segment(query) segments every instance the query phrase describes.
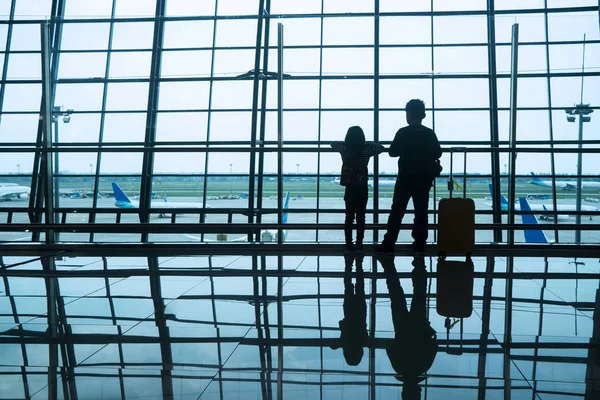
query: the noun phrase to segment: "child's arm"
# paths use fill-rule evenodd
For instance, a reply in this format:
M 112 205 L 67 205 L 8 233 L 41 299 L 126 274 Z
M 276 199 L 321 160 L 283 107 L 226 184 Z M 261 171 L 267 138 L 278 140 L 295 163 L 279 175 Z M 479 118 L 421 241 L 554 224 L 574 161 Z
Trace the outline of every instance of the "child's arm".
M 372 156 L 380 154 L 385 150 L 384 146 L 378 143 L 371 142 L 367 142 L 369 143 L 366 143 L 366 147 L 368 150 L 369 156 Z
M 345 145 L 345 143 L 341 141 L 333 141 L 335 142 L 331 142 L 330 145 L 334 150 L 341 153 L 345 151 L 346 150 Z

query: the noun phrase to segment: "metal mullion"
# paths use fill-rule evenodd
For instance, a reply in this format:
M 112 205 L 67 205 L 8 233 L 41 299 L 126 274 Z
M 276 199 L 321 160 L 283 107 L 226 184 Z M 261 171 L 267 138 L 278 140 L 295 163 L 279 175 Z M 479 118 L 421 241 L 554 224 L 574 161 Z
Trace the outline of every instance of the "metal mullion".
M 271 329 L 269 319 L 269 308 L 267 303 L 268 293 L 268 281 L 266 275 L 262 273 L 262 297 L 261 301 L 265 303 L 263 310 L 263 315 L 265 330 L 265 339 L 270 344 L 265 345 L 266 353 L 267 376 L 268 378 L 267 386 L 268 386 L 269 399 L 272 399 L 272 373 L 273 369 L 272 356 L 271 333 Z M 265 272 L 267 269 L 267 262 L 265 256 L 261 254 L 261 272 Z
M 5 48 L 5 57 L 3 62 L 2 71 L 0 78 L 5 81 L 6 78 L 10 54 L 10 50 L 12 39 L 13 24 L 9 23 L 8 26 L 6 43 Z M 1 120 L 4 102 L 5 92 L 5 85 L 0 85 L 0 123 Z M 11 0 L 10 12 L 8 17 L 9 21 L 14 20 L 15 11 L 16 7 L 16 0 Z
M 173 363 L 171 347 L 172 343 L 169 332 L 169 328 L 166 323 L 165 306 L 162 295 L 161 284 L 161 276 L 157 273 L 160 269 L 160 265 L 157 256 L 147 257 L 148 263 L 149 276 L 148 274 L 150 288 L 154 309 L 155 321 L 158 331 L 161 353 L 161 363 L 162 367 L 161 372 L 162 394 L 165 399 L 173 399 L 173 388 L 172 375 Z
M 369 331 L 369 337 L 368 341 L 369 349 L 369 371 L 370 397 L 372 400 L 376 399 L 376 377 L 375 373 L 376 369 L 376 355 L 374 341 L 375 343 L 376 327 L 376 310 L 377 288 L 377 279 L 373 277 L 370 277 L 371 281 L 371 297 L 370 308 Z M 374 256 L 372 259 L 372 269 L 373 273 L 377 273 L 377 262 Z
M 277 279 L 277 313 L 278 351 L 277 386 L 277 399 L 283 399 L 283 383 L 284 361 L 283 356 L 284 356 L 282 340 L 284 338 L 283 319 L 283 303 L 282 299 L 283 295 L 283 278 L 280 274 Z M 280 273 L 283 271 L 283 256 L 279 255 L 277 257 L 277 266 Z M 279 26 L 283 26 L 280 23 Z
M 498 99 L 496 57 L 495 12 L 495 0 L 487 0 L 487 24 L 488 46 L 488 62 L 489 78 L 488 76 L 489 88 L 490 135 L 492 158 L 491 156 L 492 186 L 492 208 L 494 212 L 493 217 L 493 223 L 498 224 L 502 223 L 502 212 L 500 204 L 501 189 L 500 168 L 499 153 L 494 153 L 492 149 L 500 147 L 499 135 L 498 112 Z M 502 230 L 499 228 L 494 230 L 494 242 L 498 243 L 502 243 Z
M 504 391 L 504 399 L 509 400 L 511 399 L 511 367 L 512 363 L 511 356 L 512 331 L 513 293 L 513 287 L 514 257 L 512 256 L 508 256 L 506 261 L 507 275 L 505 292 L 506 296 L 505 303 L 505 318 L 504 341 L 501 346 L 504 348 L 503 369 Z
M 268 14 L 265 9 L 265 0 L 260 0 L 258 6 L 255 56 L 252 99 L 252 107 L 250 148 L 256 148 L 257 136 L 258 113 L 260 73 L 261 49 L 263 33 L 263 27 L 265 19 L 265 14 Z M 249 185 L 248 206 L 249 210 L 248 219 L 248 223 L 254 222 L 254 204 L 256 169 L 256 153 L 251 152 L 249 159 Z M 253 241 L 254 237 L 254 233 L 248 233 L 248 240 Z M 268 36 L 264 39 L 268 44 Z M 270 20 L 271 19 L 267 19 L 267 26 Z M 262 104 L 263 108 L 267 104 Z M 261 179 L 260 173 L 258 178 Z M 269 50 L 264 51 L 268 53 Z
M 435 75 L 433 72 L 435 71 L 434 48 L 434 19 L 433 14 L 430 16 L 431 24 L 430 32 L 431 38 L 431 72 L 431 96 L 432 102 L 431 107 L 432 125 L 432 129 L 435 131 Z M 437 215 L 436 211 L 437 207 L 437 203 L 436 199 L 437 193 L 437 178 L 434 178 L 433 181 L 433 217 L 434 224 L 438 223 L 437 222 Z M 437 244 L 437 230 L 433 231 L 434 240 Z M 430 5 L 432 12 L 434 8 L 434 0 L 431 0 Z
M 209 275 L 210 289 L 211 309 L 213 316 L 213 326 L 215 330 L 215 336 L 218 341 L 217 346 L 217 354 L 218 370 L 217 374 L 219 378 L 219 391 L 221 400 L 223 399 L 222 373 L 223 367 L 222 354 L 220 338 L 220 331 L 217 318 L 216 301 L 216 297 L 214 287 L 214 275 Z M 213 269 L 212 256 L 209 256 L 208 259 L 209 267 L 209 271 Z
M 159 18 L 164 16 L 166 5 L 166 0 L 156 0 L 154 32 L 148 99 L 148 104 L 146 112 L 146 128 L 144 144 L 145 147 L 153 148 L 156 135 L 156 122 L 158 103 L 160 79 L 162 55 L 162 47 L 164 36 L 164 18 Z M 149 151 L 144 153 L 142 168 L 142 175 L 140 192 L 139 211 L 140 222 L 149 222 L 149 217 L 151 205 L 152 178 L 154 159 L 154 151 Z M 142 234 L 141 239 L 142 242 L 148 242 L 148 234 Z
M 261 112 L 259 136 L 259 148 L 264 148 L 265 146 L 267 99 L 268 91 L 267 93 L 268 79 L 262 79 L 261 107 L 260 112 Z M 257 209 L 262 211 L 263 205 L 264 175 L 264 153 L 259 153 L 258 158 L 258 167 L 257 198 Z M 268 72 L 269 60 L 270 24 L 270 0 L 266 0 L 267 14 L 265 28 L 265 40 L 263 60 L 263 70 Z M 256 217 L 258 223 L 262 222 L 262 214 L 260 211 Z M 260 235 L 260 231 L 255 239 L 259 241 L 262 239 Z M 255 140 L 252 146 L 256 146 Z M 270 390 L 268 395 L 272 396 Z M 251 127 L 254 128 L 254 123 Z
M 108 88 L 108 82 L 104 81 L 103 94 L 100 117 L 100 123 L 98 141 L 98 153 L 96 159 L 96 173 L 94 178 L 94 189 L 93 194 L 92 210 L 97 208 L 99 184 L 99 179 L 102 155 L 101 151 L 104 134 L 104 130 L 106 113 L 106 108 Z M 106 63 L 105 66 L 105 79 L 109 79 L 111 54 L 114 32 L 114 23 L 111 21 L 109 28 L 109 32 Z M 111 17 L 114 18 L 116 10 L 116 0 L 112 0 Z M 89 223 L 96 223 L 96 215 L 94 212 L 90 212 L 89 217 Z M 94 237 L 94 232 L 90 233 L 89 241 L 93 243 Z
M 553 210 L 557 212 L 557 204 L 556 181 L 555 176 L 556 172 L 555 165 L 555 153 L 553 152 L 554 144 L 552 108 L 551 93 L 551 85 L 550 76 L 546 78 L 548 102 L 548 118 L 549 126 L 550 154 L 552 182 L 552 198 Z M 548 13 L 544 12 L 545 36 L 546 64 L 546 72 L 550 75 L 549 47 Z M 554 230 L 554 239 L 555 243 L 559 243 L 559 234 L 558 230 Z M 558 224 L 557 215 L 554 213 L 554 225 Z M 544 2 L 544 8 L 548 9 L 546 0 Z
M 536 345 L 540 343 L 540 338 L 543 333 L 543 314 L 544 308 L 543 306 L 545 291 L 547 284 L 547 278 L 543 278 L 542 283 L 540 290 L 540 307 L 539 312 L 538 327 L 538 331 L 535 340 Z M 532 396 L 534 396 L 537 391 L 537 380 L 536 380 L 538 361 L 539 349 L 537 346 L 534 349 L 532 371 L 532 385 L 533 391 Z M 544 273 L 548 274 L 549 265 L 548 258 L 544 256 Z M 578 313 L 577 309 L 575 309 L 575 313 Z M 532 400 L 536 400 L 533 397 Z M 577 263 L 575 266 L 577 267 Z
M 319 69 L 318 92 L 319 93 L 318 100 L 318 117 L 317 138 L 319 151 L 321 148 L 321 136 L 322 114 L 322 99 L 323 65 L 323 47 L 324 19 L 321 15 L 320 22 L 320 35 L 319 58 Z M 317 180 L 316 207 L 316 223 L 319 224 L 320 209 L 320 175 Z M 320 150 L 317 154 L 317 167 L 318 175 L 321 174 L 321 154 Z M 315 229 L 315 241 L 319 242 L 319 229 Z M 325 0 L 321 0 L 321 14 L 324 14 L 324 6 Z M 322 396 L 322 388 L 321 390 L 321 398 Z
M 254 314 L 258 340 L 262 343 L 258 345 L 259 358 L 261 367 L 260 376 L 261 389 L 264 399 L 267 395 L 267 399 L 270 399 L 270 385 L 267 385 L 266 375 L 267 373 L 267 369 L 265 355 L 264 335 L 263 332 L 264 326 L 261 321 L 262 315 L 260 307 L 262 300 L 259 294 L 260 287 L 259 280 L 259 276 L 255 275 L 252 280 L 253 286 Z M 258 271 L 258 256 L 252 256 L 252 271 Z
M 319 339 L 323 339 L 322 317 L 321 308 L 321 287 L 320 276 L 317 275 L 317 297 L 316 296 L 318 313 L 317 311 L 319 334 Z M 323 398 L 323 373 L 319 374 L 319 384 L 319 394 L 320 394 L 319 398 L 322 400 Z M 320 361 L 320 370 L 323 371 L 324 367 L 323 357 L 324 355 L 322 345 L 319 349 Z M 320 272 L 320 263 L 321 257 L 319 256 L 316 261 L 316 268 L 317 274 Z
M 516 22 L 512 26 L 511 67 L 510 94 L 509 138 L 510 144 L 509 143 L 508 189 L 508 224 L 513 226 L 515 218 L 515 205 L 516 195 L 515 191 L 516 185 L 516 156 L 517 121 L 518 75 L 518 53 L 519 31 L 519 26 Z M 514 245 L 514 229 L 509 229 L 507 233 L 507 241 L 509 245 Z
M 278 140 L 277 153 L 277 172 L 278 176 L 277 185 L 277 208 L 278 224 L 281 225 L 283 221 L 282 209 L 283 207 L 283 86 L 284 62 L 283 58 L 284 44 L 284 27 L 282 23 L 278 23 L 278 53 L 277 84 L 277 136 Z M 283 230 L 278 228 L 277 235 L 277 240 L 278 244 L 283 243 Z M 278 384 L 278 391 L 281 387 Z
M 207 151 L 210 144 L 210 140 L 212 113 L 213 79 L 209 83 L 208 104 L 207 119 L 206 142 Z M 207 192 L 207 176 L 209 168 L 209 159 L 210 153 L 208 150 L 205 155 L 203 183 L 203 204 L 206 204 Z M 212 44 L 213 48 L 211 54 L 211 67 L 210 74 L 211 78 L 214 77 L 215 54 L 215 50 L 217 30 L 217 21 L 215 18 L 213 25 L 213 33 Z M 218 14 L 219 1 L 215 0 L 215 9 L 214 16 L 216 17 Z M 205 222 L 205 214 L 200 215 L 200 222 Z M 204 234 L 201 235 L 201 240 L 204 241 Z
M 374 74 L 373 83 L 374 95 L 373 128 L 374 142 L 379 143 L 379 122 L 380 104 L 379 100 L 380 88 L 380 70 L 379 66 L 380 62 L 380 19 L 379 15 L 380 11 L 380 5 L 379 0 L 375 0 L 374 5 Z M 373 199 L 373 223 L 379 223 L 379 157 L 377 154 L 374 158 Z M 378 230 L 374 230 L 371 234 L 372 241 L 375 243 L 379 242 Z M 372 398 L 374 398 L 375 394 L 372 390 Z
M 478 369 L 477 373 L 479 381 L 478 390 L 478 400 L 485 400 L 486 396 L 487 380 L 486 376 L 487 356 L 489 351 L 488 346 L 489 329 L 491 312 L 493 276 L 493 272 L 495 267 L 495 261 L 494 257 L 486 257 L 486 273 L 490 275 L 486 277 L 483 290 L 482 313 L 481 317 L 482 325 L 481 338 L 478 361 Z

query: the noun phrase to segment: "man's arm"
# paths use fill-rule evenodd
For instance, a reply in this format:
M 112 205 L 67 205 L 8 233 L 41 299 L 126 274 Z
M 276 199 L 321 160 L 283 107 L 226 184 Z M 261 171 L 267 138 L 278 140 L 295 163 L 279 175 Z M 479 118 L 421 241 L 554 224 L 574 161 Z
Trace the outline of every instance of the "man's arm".
M 433 136 L 432 154 L 434 158 L 434 159 L 438 159 L 442 156 L 442 152 L 441 147 L 438 140 L 437 136 L 432 130 Z
M 403 137 L 401 130 L 399 130 L 396 134 L 393 140 L 389 150 L 389 156 L 392 157 L 398 157 L 402 155 L 403 149 L 402 137 Z

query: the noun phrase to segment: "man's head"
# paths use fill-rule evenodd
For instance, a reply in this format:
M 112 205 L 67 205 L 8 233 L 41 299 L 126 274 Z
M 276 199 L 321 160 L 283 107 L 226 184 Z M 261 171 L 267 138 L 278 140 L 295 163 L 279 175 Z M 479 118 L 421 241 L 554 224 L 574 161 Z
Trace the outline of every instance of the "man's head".
M 406 120 L 409 125 L 419 125 L 425 117 L 425 106 L 423 101 L 419 99 L 411 99 L 406 105 Z

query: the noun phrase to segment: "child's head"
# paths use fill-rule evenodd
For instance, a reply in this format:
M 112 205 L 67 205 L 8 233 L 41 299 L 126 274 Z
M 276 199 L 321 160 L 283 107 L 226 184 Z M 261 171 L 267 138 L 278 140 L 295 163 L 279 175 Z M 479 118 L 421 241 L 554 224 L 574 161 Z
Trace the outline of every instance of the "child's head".
M 348 129 L 345 139 L 345 144 L 349 151 L 353 152 L 357 152 L 361 150 L 365 143 L 365 138 L 363 130 L 358 126 L 353 126 Z

